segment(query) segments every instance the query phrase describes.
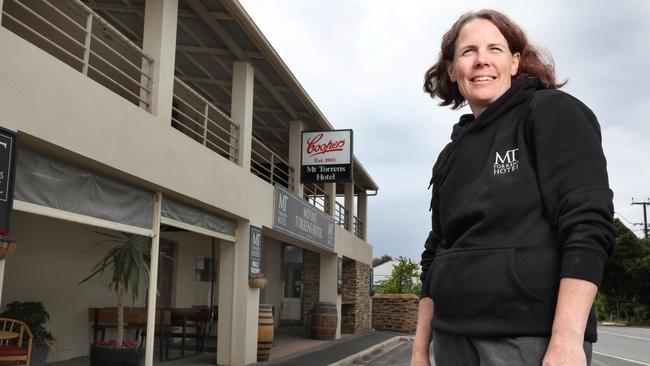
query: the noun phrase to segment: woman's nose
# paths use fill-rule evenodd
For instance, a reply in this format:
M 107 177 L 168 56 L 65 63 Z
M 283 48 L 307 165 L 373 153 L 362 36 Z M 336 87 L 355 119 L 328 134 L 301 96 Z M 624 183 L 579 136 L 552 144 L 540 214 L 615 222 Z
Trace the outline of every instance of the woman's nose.
M 489 57 L 487 53 L 487 52 L 480 50 L 476 52 L 476 58 L 474 64 L 475 67 L 479 68 L 488 65 L 489 61 Z

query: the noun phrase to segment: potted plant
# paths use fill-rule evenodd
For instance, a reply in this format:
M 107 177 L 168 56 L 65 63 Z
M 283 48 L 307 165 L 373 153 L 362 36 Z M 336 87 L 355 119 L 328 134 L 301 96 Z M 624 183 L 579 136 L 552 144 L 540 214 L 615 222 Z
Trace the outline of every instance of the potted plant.
M 54 347 L 55 340 L 50 331 L 43 326 L 49 320 L 50 316 L 41 302 L 35 301 L 17 301 L 6 304 L 6 310 L 0 314 L 1 317 L 16 319 L 24 322 L 28 326 L 32 333 L 33 337 L 33 344 L 31 356 L 31 365 L 36 366 L 45 366 L 50 347 Z
M 249 286 L 252 288 L 265 288 L 267 284 L 268 280 L 263 272 L 259 272 L 251 277 L 249 277 Z
M 91 274 L 79 283 L 81 284 L 106 271 L 110 273 L 109 289 L 117 293 L 117 330 L 116 339 L 108 341 L 96 341 L 91 347 L 90 357 L 92 366 L 105 366 L 122 365 L 137 366 L 142 365 L 144 357 L 144 350 L 140 342 L 124 341 L 124 308 L 126 297 L 130 293 L 134 302 L 138 297 L 139 287 L 142 278 L 148 279 L 150 255 L 150 238 L 128 233 L 121 233 L 112 234 L 101 232 L 96 232 L 105 238 L 92 246 L 95 247 L 101 244 L 111 244 L 112 246 L 101 260 L 95 265 Z

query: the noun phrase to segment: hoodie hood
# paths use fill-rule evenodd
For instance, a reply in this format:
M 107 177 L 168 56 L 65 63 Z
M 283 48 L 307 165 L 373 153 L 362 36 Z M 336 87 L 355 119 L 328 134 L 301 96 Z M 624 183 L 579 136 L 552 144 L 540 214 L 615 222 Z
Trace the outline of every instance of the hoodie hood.
M 455 149 L 462 137 L 467 134 L 480 129 L 490 124 L 501 117 L 506 113 L 531 97 L 536 90 L 541 89 L 541 84 L 536 78 L 529 76 L 522 76 L 513 83 L 509 90 L 500 97 L 480 114 L 476 119 L 473 114 L 468 114 L 462 115 L 458 123 L 454 124 L 450 142 L 443 150 L 436 161 L 432 170 L 432 176 L 429 183 L 429 189 L 433 186 L 430 210 L 434 207 L 436 201 L 437 191 L 444 180 L 448 170 L 453 160 L 452 156 Z
M 526 100 L 537 90 L 541 88 L 540 82 L 535 78 L 528 76 L 524 76 L 514 81 L 511 87 L 500 97 L 480 114 L 476 119 L 473 114 L 468 114 L 462 115 L 458 123 L 454 125 L 451 137 L 452 141 L 457 142 L 466 133 L 480 129 L 490 124 L 497 119 L 522 102 Z

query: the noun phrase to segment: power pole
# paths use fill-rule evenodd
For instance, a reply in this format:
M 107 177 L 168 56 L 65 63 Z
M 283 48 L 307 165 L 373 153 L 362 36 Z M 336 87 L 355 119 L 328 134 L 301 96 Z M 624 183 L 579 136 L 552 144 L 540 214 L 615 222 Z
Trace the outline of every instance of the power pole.
M 644 202 L 634 202 L 634 198 L 631 205 L 641 205 L 643 206 L 643 210 L 644 222 L 635 224 L 636 225 L 643 225 L 644 235 L 645 239 L 648 239 L 648 229 L 647 210 L 647 206 L 650 205 L 650 199 L 646 199 L 646 201 Z

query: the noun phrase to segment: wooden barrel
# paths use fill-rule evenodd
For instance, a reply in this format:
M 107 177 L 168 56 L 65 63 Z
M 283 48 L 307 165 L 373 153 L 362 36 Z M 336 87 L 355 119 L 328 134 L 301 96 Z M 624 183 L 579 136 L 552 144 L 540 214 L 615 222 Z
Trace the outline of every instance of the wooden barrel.
M 334 340 L 336 336 L 337 323 L 338 321 L 337 308 L 335 303 L 321 302 L 317 304 L 314 304 L 314 308 L 312 313 L 313 331 L 313 338 L 321 340 Z
M 259 362 L 268 361 L 271 351 L 273 343 L 273 337 L 274 333 L 273 320 L 272 305 L 268 304 L 259 304 L 258 327 L 258 337 L 257 360 Z

